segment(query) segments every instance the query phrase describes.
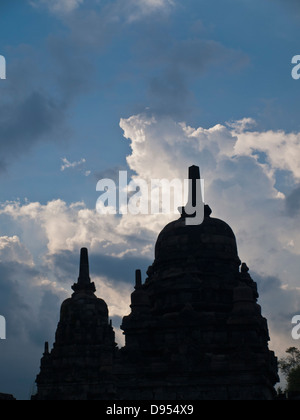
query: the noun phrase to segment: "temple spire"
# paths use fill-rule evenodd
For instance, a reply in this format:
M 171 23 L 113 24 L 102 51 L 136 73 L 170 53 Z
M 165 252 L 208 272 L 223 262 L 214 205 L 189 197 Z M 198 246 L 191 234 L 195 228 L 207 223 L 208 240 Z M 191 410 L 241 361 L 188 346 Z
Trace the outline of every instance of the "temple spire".
M 88 284 L 91 282 L 89 274 L 89 267 L 88 252 L 87 248 L 83 248 L 81 249 L 80 262 L 80 268 L 79 273 L 78 284 Z
M 90 276 L 89 273 L 89 267 L 88 250 L 87 248 L 83 248 L 81 249 L 80 258 L 80 265 L 78 283 L 74 284 L 72 288 L 75 292 L 75 293 L 81 291 L 92 291 L 93 293 L 96 291 L 95 284 L 91 282 Z
M 50 354 L 49 349 L 49 343 L 47 342 L 45 342 L 44 356 L 48 356 Z
M 200 173 L 200 168 L 194 165 L 189 168 L 189 181 L 188 202 L 186 206 L 178 209 L 184 219 L 186 219 L 186 223 L 189 225 L 200 224 L 203 222 L 203 219 L 211 214 L 209 207 L 204 205 L 202 195 L 202 187 Z M 195 223 L 189 220 L 191 219 L 195 219 Z
M 189 168 L 189 181 L 190 179 L 192 183 L 192 187 L 189 191 L 189 203 L 192 203 L 192 207 L 195 208 L 197 204 L 198 199 L 200 199 L 200 197 L 197 197 L 197 184 L 200 183 L 201 176 L 200 175 L 200 169 L 199 167 L 194 165 Z

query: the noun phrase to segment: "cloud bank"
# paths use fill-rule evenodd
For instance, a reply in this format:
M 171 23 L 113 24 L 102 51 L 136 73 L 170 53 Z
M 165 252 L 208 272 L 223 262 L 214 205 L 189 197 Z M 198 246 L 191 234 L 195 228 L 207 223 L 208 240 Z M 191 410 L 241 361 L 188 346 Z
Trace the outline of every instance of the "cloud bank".
M 299 194 L 299 166 L 295 155 L 300 146 L 300 135 L 273 131 L 263 132 L 255 131 L 254 121 L 247 119 L 226 124 L 218 124 L 209 128 L 193 127 L 168 117 L 151 117 L 146 114 L 139 114 L 120 121 L 124 136 L 130 142 L 131 152 L 127 159 L 128 166 L 135 176 L 146 180 L 168 178 L 185 178 L 190 164 L 200 165 L 206 188 L 206 202 L 213 208 L 213 216 L 221 218 L 231 225 L 237 237 L 240 258 L 250 266 L 252 276 L 258 283 L 264 315 L 269 319 L 272 340 L 271 347 L 281 356 L 289 345 L 295 345 L 291 338 L 291 318 L 300 311 L 300 291 L 298 275 L 300 269 Z M 88 208 L 84 202 L 68 204 L 62 200 L 57 199 L 46 204 L 16 201 L 2 204 L 0 210 L 0 224 L 14 226 L 19 236 L 4 236 L 0 238 L 0 269 L 3 295 L 0 308 L 8 318 L 8 330 L 14 331 L 14 340 L 26 341 L 25 348 L 33 348 L 30 354 L 39 354 L 43 340 L 54 338 L 59 305 L 71 292 L 70 287 L 77 279 L 79 250 L 83 245 L 90 249 L 92 278 L 97 284 L 98 295 L 106 300 L 110 308 L 110 314 L 118 327 L 121 317 L 129 313 L 130 293 L 133 289 L 135 268 L 142 268 L 144 273 L 154 257 L 154 245 L 158 232 L 175 216 L 161 215 L 129 215 L 119 216 L 98 214 L 95 208 Z M 291 181 L 290 192 L 280 189 L 278 179 L 282 171 L 288 171 Z M 122 344 L 121 332 L 117 329 L 118 341 Z

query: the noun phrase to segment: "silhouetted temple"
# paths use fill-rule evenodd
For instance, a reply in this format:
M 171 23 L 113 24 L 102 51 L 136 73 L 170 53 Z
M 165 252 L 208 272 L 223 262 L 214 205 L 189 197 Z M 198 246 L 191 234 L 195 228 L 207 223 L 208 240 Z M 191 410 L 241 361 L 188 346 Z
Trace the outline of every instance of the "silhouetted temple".
M 78 282 L 72 286 L 74 292 L 71 298 L 63 302 L 54 347 L 50 354 L 48 343 L 45 344 L 45 349 L 41 364 L 41 373 L 37 376 L 38 394 L 37 398 L 41 400 L 76 400 L 109 399 L 115 397 L 114 380 L 112 374 L 116 352 L 115 335 L 108 317 L 108 309 L 105 302 L 95 296 L 96 289 L 89 276 L 88 254 L 87 249 L 81 249 L 80 271 Z
M 238 257 L 236 240 L 233 231 L 225 222 L 211 217 L 211 209 L 206 205 L 203 224 L 192 226 L 186 225 L 187 214 L 183 210 L 181 218 L 167 225 L 159 235 L 155 249 L 155 261 L 148 270 L 145 284 L 139 269 L 136 273 L 136 286 L 131 298 L 131 314 L 124 317 L 122 326 L 126 339 L 125 347 L 119 350 L 116 345 L 113 329 L 109 321 L 107 304 L 95 296 L 95 285 L 90 282 L 87 249 L 81 251 L 80 275 L 71 298 L 63 303 L 54 346 L 50 353 L 47 343 L 41 363 L 41 371 L 37 378 L 38 394 L 32 399 L 43 400 L 102 400 L 107 399 L 130 400 L 269 400 L 275 397 L 274 385 L 278 382 L 277 360 L 273 352 L 268 349 L 269 336 L 267 323 L 257 302 L 258 297 L 257 286 L 249 274 L 249 269 Z M 199 182 L 199 168 L 191 167 L 190 174 L 194 182 Z M 195 202 L 195 189 L 189 197 Z

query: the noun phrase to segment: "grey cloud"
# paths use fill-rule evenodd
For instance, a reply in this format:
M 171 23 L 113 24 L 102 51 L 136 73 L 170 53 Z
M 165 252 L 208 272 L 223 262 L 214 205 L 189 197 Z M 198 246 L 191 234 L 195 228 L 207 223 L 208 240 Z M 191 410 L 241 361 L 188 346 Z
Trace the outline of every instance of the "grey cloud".
M 2 165 L 9 160 L 14 159 L 32 147 L 47 135 L 53 134 L 55 130 L 60 127 L 64 119 L 64 110 L 59 103 L 39 91 L 34 91 L 20 102 L 0 105 L 0 153 L 2 157 Z
M 7 323 L 7 333 L 8 339 L 14 336 L 22 334 L 28 329 L 29 321 L 31 318 L 31 309 L 28 303 L 24 301 L 19 288 L 18 279 L 22 276 L 24 280 L 29 277 L 33 276 L 36 272 L 24 265 L 16 262 L 12 263 L 0 263 L 0 314 L 4 316 Z
M 286 198 L 286 207 L 287 213 L 290 217 L 294 217 L 300 214 L 300 186 L 299 186 L 290 193 Z
M 183 73 L 175 69 L 169 68 L 163 75 L 153 78 L 150 82 L 150 96 L 153 100 L 153 104 L 151 108 L 151 112 L 155 111 L 156 114 L 176 117 L 180 117 L 187 106 L 188 101 L 190 98 L 190 93 Z
M 46 267 L 39 268 L 16 262 L 0 262 L 0 315 L 5 316 L 7 329 L 7 340 L 0 340 L 0 392 L 12 393 L 19 399 L 28 399 L 39 367 L 39 363 L 43 348 L 44 341 L 53 339 L 59 314 L 59 308 L 62 298 L 46 288 L 35 286 L 33 279 L 47 271 Z
M 52 76 L 56 85 L 59 89 L 59 96 L 61 100 L 66 106 L 70 105 L 75 98 L 82 93 L 88 92 L 92 85 L 91 80 L 94 80 L 93 75 L 93 67 L 92 60 L 89 54 L 90 50 L 87 51 L 85 47 L 77 44 L 77 43 L 72 37 L 64 38 L 52 36 L 48 38 L 47 46 L 52 62 Z
M 0 263 L 0 314 L 6 318 L 7 324 L 8 339 L 24 336 L 25 337 L 29 336 L 33 343 L 40 343 L 39 337 L 43 336 L 53 329 L 53 323 L 56 319 L 53 313 L 56 314 L 61 297 L 57 295 L 50 290 L 40 288 L 40 290 L 36 289 L 33 279 L 46 272 L 47 267 L 34 267 L 32 268 L 25 264 L 15 262 Z M 35 313 L 37 302 L 29 301 L 31 294 L 38 300 L 41 299 L 40 306 L 38 310 L 38 314 Z M 39 292 L 41 292 L 41 296 L 39 299 Z M 23 289 L 27 289 L 25 294 Z
M 119 175 L 120 171 L 127 171 L 128 173 L 128 179 L 129 181 L 130 173 L 128 172 L 128 168 L 124 166 L 125 167 L 119 166 L 115 166 L 117 167 L 110 168 L 97 172 L 94 173 L 94 179 L 96 179 L 98 181 L 104 179 L 109 179 L 113 180 L 118 186 L 119 180 Z
M 54 338 L 56 327 L 59 320 L 59 312 L 60 306 L 62 302 L 60 297 L 49 290 L 46 290 L 43 296 L 41 301 L 37 318 L 31 322 L 30 327 L 29 336 L 32 342 L 39 346 L 44 342 Z
M 189 111 L 193 104 L 193 98 L 191 86 L 196 80 L 200 78 L 210 69 L 222 66 L 223 72 L 234 71 L 238 71 L 247 65 L 249 60 L 246 54 L 226 47 L 220 43 L 210 40 L 195 39 L 178 42 L 170 49 L 163 43 L 161 47 L 164 51 L 157 52 L 160 59 L 160 63 L 155 59 L 157 67 L 160 67 L 160 74 L 150 79 L 149 86 L 149 92 L 152 102 L 151 111 L 161 115 L 168 115 L 176 118 L 184 116 Z M 153 52 L 160 48 L 157 44 Z
M 10 51 L 7 61 L 9 62 L 9 68 L 7 72 L 7 80 L 1 84 L 0 113 L 0 171 L 21 155 L 28 152 L 38 143 L 48 141 L 54 142 L 70 137 L 70 128 L 68 124 L 68 112 L 76 99 L 87 91 L 91 85 L 93 66 L 90 51 L 77 44 L 75 39 L 70 36 L 63 37 L 51 35 L 45 42 L 43 50 L 36 50 L 26 45 L 21 45 Z
M 41 142 L 48 141 L 56 141 L 63 136 L 67 136 L 68 130 L 66 123 L 67 110 L 70 103 L 66 100 L 66 97 L 52 94 L 52 88 L 48 85 L 49 79 L 47 78 L 48 74 L 43 77 L 40 73 L 40 66 L 33 60 L 22 59 L 14 60 L 12 58 L 10 66 L 11 69 L 0 102 L 0 152 L 1 158 L 0 165 L 0 169 L 5 169 L 7 165 L 16 160 L 20 155 L 28 153 L 34 146 Z
M 69 16 L 64 19 L 64 23 L 69 30 L 69 38 L 78 48 L 97 48 L 98 53 L 108 45 L 116 35 L 120 33 L 121 27 L 122 25 L 118 16 L 113 16 L 112 7 L 103 6 L 101 10 L 95 7 L 82 10 L 77 10 Z
M 181 67 L 197 73 L 201 73 L 207 70 L 211 65 L 223 63 L 226 68 L 234 68 L 238 69 L 248 64 L 248 57 L 244 53 L 230 49 L 218 42 L 211 40 L 193 39 L 195 40 L 188 40 L 182 41 L 176 44 L 170 54 L 170 58 L 175 66 L 176 62 Z

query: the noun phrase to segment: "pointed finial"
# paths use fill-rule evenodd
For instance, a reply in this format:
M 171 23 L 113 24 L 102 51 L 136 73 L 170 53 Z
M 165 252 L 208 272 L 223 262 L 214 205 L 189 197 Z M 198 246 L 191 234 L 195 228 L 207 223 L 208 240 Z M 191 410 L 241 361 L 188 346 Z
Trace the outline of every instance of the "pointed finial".
M 242 263 L 241 270 L 242 273 L 248 273 L 250 270 L 246 263 Z
M 91 282 L 90 276 L 89 273 L 89 265 L 88 252 L 87 248 L 83 248 L 81 249 L 80 260 L 80 265 L 78 283 L 73 285 L 72 288 L 73 289 L 75 293 L 80 291 L 93 292 L 93 293 L 96 291 L 95 284 Z
M 136 282 L 135 289 L 137 289 L 141 287 L 142 285 L 142 275 L 141 270 L 136 270 Z
M 44 356 L 49 355 L 49 343 L 47 342 L 45 342 Z
M 210 217 L 210 216 L 212 213 L 212 211 L 209 205 L 205 205 L 204 208 L 204 215 L 206 218 Z
M 189 181 L 188 202 L 185 207 L 179 208 L 182 218 L 186 219 L 186 225 L 197 225 L 201 224 L 204 220 L 205 215 L 204 206 L 202 195 L 202 187 L 200 173 L 200 168 L 194 165 L 189 168 Z
M 88 284 L 91 282 L 89 274 L 89 267 L 88 252 L 87 248 L 83 248 L 81 249 L 80 262 L 80 269 L 79 274 L 78 283 L 83 284 Z
M 192 180 L 192 191 L 189 191 L 189 202 L 191 202 L 193 207 L 195 208 L 197 204 L 197 181 L 198 183 L 201 178 L 200 175 L 200 168 L 197 166 L 194 165 L 189 168 L 189 180 Z

